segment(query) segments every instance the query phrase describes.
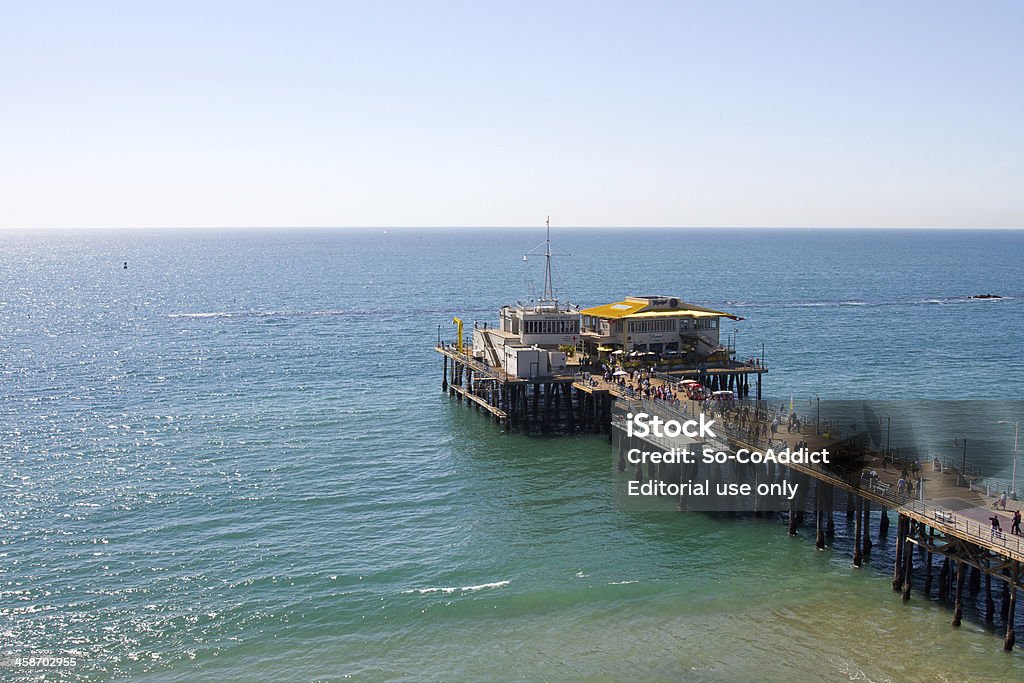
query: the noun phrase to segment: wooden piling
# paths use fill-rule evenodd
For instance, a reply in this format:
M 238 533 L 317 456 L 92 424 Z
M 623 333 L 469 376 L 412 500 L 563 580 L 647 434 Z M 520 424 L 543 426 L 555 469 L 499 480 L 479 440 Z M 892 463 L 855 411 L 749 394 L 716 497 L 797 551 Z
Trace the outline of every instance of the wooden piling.
M 963 602 L 963 589 L 965 581 L 966 571 L 966 566 L 963 560 L 957 561 L 957 570 L 956 589 L 954 610 L 954 614 L 952 624 L 954 627 L 958 627 L 962 624 Z
M 862 564 L 862 547 L 861 543 L 862 527 L 862 506 L 860 497 L 856 496 L 854 517 L 855 527 L 853 561 L 853 566 L 859 568 Z
M 789 502 L 789 517 L 788 536 L 796 536 L 796 531 L 797 521 L 795 509 L 795 504 L 792 498 Z
M 926 569 L 924 590 L 926 597 L 930 596 L 932 586 L 933 560 L 932 554 L 929 550 L 926 554 Z
M 1007 621 L 1006 631 L 1004 639 L 1004 651 L 1011 651 L 1015 644 L 1015 627 L 1014 623 L 1016 603 L 1016 596 L 1017 590 L 1015 586 L 1010 589 L 1010 599 L 1009 604 L 1010 606 L 1009 617 Z
M 862 556 L 866 557 L 870 554 L 872 547 L 872 542 L 870 538 L 870 501 L 865 497 L 862 504 L 863 510 L 863 539 Z
M 895 550 L 895 557 L 893 574 L 892 589 L 898 592 L 903 582 L 903 562 L 904 547 L 907 531 L 907 525 L 908 519 L 905 515 L 899 514 L 897 522 L 897 536 Z
M 913 552 L 912 543 L 909 537 L 905 541 L 904 553 L 903 582 L 902 599 L 905 603 L 911 598 L 912 583 L 913 561 Z
M 824 502 L 822 499 L 821 483 L 820 481 L 815 484 L 815 504 L 816 510 L 815 514 L 816 522 L 816 549 L 822 552 L 825 548 L 824 512 L 823 507 Z
M 835 487 L 829 484 L 827 488 L 828 493 L 827 516 L 826 533 L 829 538 L 834 538 L 835 534 L 834 509 L 834 499 Z
M 1002 585 L 1002 589 L 1000 601 L 1000 619 L 1004 624 L 1007 623 L 1009 615 L 1010 603 L 1009 576 L 1007 577 Z
M 991 562 L 986 559 L 985 590 L 986 622 L 990 624 L 994 623 L 995 609 L 992 591 L 992 577 L 990 572 L 991 568 Z
M 1020 563 L 1015 561 L 1012 576 L 1012 584 L 1009 589 L 1010 593 L 1008 615 L 1006 622 L 1006 631 L 1004 639 L 1004 651 L 1011 651 L 1015 643 L 1015 623 L 1017 586 L 1020 580 Z

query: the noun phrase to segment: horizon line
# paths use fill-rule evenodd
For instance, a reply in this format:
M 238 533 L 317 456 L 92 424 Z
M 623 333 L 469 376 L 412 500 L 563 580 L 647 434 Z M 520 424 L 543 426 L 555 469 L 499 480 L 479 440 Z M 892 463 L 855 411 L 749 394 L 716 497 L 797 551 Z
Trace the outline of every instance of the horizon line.
M 91 231 L 153 231 L 224 230 L 235 231 L 300 230 L 338 230 L 518 230 L 544 226 L 539 225 L 290 225 L 276 225 L 146 226 L 92 226 L 0 227 L 0 233 L 8 232 Z M 829 226 L 807 226 L 773 225 L 747 226 L 738 225 L 720 226 L 685 225 L 557 225 L 555 229 L 580 230 L 797 230 L 822 231 L 856 230 L 871 231 L 917 230 L 928 231 L 1015 231 L 1024 230 L 1024 226 L 905 226 L 901 225 L 883 226 L 876 225 L 862 226 L 837 225 Z

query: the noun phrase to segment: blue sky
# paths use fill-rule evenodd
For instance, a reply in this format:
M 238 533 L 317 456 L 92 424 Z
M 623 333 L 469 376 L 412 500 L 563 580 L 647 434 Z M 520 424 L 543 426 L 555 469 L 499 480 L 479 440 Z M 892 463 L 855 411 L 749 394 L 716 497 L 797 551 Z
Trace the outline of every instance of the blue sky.
M 558 226 L 859 226 L 1024 227 L 1024 3 L 1014 2 L 302 2 L 177 2 L 3 2 L 0 31 L 0 228 L 268 226 L 533 226 L 549 215 Z

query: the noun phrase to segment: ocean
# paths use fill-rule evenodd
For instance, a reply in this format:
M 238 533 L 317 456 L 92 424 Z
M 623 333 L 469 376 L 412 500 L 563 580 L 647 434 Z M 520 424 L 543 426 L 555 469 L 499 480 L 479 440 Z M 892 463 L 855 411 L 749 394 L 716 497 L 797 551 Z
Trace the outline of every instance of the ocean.
M 0 657 L 41 652 L 76 658 L 73 668 L 0 670 L 2 680 L 282 681 L 673 680 L 983 681 L 1024 679 L 1024 655 L 1002 653 L 1002 639 L 969 599 L 962 628 L 953 629 L 951 604 L 916 592 L 907 605 L 891 589 L 891 549 L 877 544 L 869 564 L 854 570 L 840 515 L 835 548 L 816 553 L 812 533 L 789 538 L 782 521 L 632 509 L 616 500 L 614 462 L 606 436 L 540 436 L 505 430 L 442 393 L 437 337 L 452 338 L 452 317 L 494 322 L 499 306 L 537 295 L 544 264 L 522 256 L 545 237 L 541 228 L 512 230 L 301 230 L 0 232 Z M 1023 231 L 605 230 L 554 229 L 554 280 L 559 298 L 588 307 L 634 294 L 666 294 L 735 313 L 745 319 L 722 328 L 744 356 L 767 358 L 766 392 L 787 399 L 928 399 L 1003 402 L 1019 398 L 1024 330 Z M 971 455 L 994 475 L 1006 475 L 1006 462 L 981 449 Z M 989 292 L 998 300 L 966 299 Z

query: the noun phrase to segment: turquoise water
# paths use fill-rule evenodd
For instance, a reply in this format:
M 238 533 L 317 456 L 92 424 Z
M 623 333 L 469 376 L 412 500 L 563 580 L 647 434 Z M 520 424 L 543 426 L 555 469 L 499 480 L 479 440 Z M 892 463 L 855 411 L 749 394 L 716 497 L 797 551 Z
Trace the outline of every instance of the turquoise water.
M 1001 652 L 1001 641 L 969 605 L 963 629 L 950 628 L 951 606 L 916 595 L 907 606 L 889 589 L 887 554 L 877 547 L 871 568 L 852 570 L 841 524 L 835 550 L 819 554 L 805 535 L 792 540 L 781 523 L 633 510 L 613 498 L 614 467 L 606 437 L 545 438 L 505 432 L 440 392 L 440 358 L 431 350 L 439 331 L 451 335 L 451 316 L 493 321 L 497 308 L 536 291 L 541 271 L 521 256 L 544 237 L 539 230 L 390 232 L 185 232 L 0 234 L 0 633 L 3 652 L 73 653 L 82 661 L 63 680 L 623 680 L 1008 680 L 1024 676 L 1024 658 Z M 739 355 L 759 355 L 764 340 L 770 391 L 783 396 L 1000 399 L 1019 396 L 1024 233 L 739 231 L 557 231 L 556 285 L 563 298 L 588 306 L 635 293 L 666 293 L 739 313 Z M 32 680 L 37 671 L 2 671 L 5 680 Z M 965 294 L 1002 293 L 1001 301 L 966 301 Z

